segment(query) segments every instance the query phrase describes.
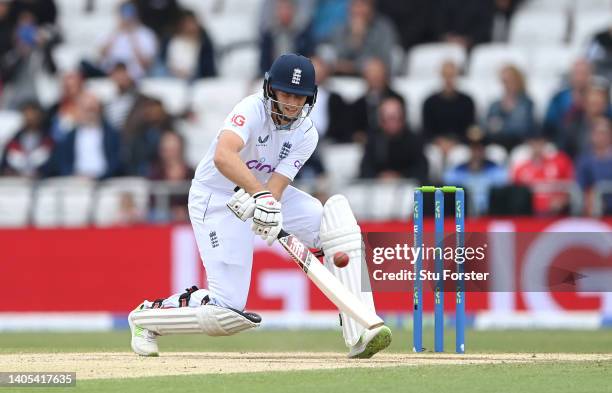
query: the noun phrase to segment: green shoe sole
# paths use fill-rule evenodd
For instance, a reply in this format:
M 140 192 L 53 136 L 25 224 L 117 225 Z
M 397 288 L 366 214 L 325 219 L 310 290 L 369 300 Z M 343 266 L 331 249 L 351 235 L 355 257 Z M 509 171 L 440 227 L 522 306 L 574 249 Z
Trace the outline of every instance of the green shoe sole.
M 370 358 L 377 353 L 389 346 L 392 340 L 392 335 L 391 331 L 388 327 L 384 326 L 382 328 L 376 335 L 367 345 L 365 350 L 352 358 L 359 359 L 366 359 Z

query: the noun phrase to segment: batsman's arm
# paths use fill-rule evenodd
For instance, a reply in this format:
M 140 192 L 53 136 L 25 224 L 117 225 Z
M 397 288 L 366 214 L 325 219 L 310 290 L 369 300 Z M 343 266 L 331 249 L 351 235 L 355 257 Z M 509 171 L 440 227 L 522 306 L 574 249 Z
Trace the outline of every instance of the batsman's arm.
M 241 137 L 232 131 L 228 130 L 224 130 L 220 134 L 214 157 L 214 163 L 218 170 L 228 179 L 242 188 L 251 195 L 264 190 L 264 187 L 247 168 L 240 158 L 239 153 L 244 146 L 244 143 Z

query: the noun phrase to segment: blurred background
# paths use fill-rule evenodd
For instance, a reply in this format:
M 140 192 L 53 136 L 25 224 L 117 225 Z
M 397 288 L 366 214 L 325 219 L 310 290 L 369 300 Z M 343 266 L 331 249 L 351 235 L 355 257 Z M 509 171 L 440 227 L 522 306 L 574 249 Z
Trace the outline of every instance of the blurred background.
M 0 306 L 0 330 L 125 327 L 124 315 L 144 298 L 163 297 L 205 279 L 188 222 L 186 200 L 192 174 L 230 110 L 243 96 L 261 91 L 263 75 L 278 54 L 297 51 L 314 59 L 320 92 L 312 117 L 320 134 L 320 144 L 295 184 L 324 201 L 335 193 L 345 193 L 364 229 L 384 231 L 409 230 L 414 186 L 444 184 L 467 187 L 467 231 L 570 232 L 609 232 L 612 221 L 612 139 L 610 93 L 612 73 L 612 1 L 601 0 L 0 0 L 0 228 L 0 297 L 11 299 Z M 258 243 L 248 308 L 267 312 L 272 325 L 336 325 L 331 306 L 277 248 L 270 249 Z M 548 301 L 521 299 L 519 286 L 516 294 L 478 294 L 468 302 L 475 326 L 490 327 L 503 319 L 481 317 L 488 312 L 527 313 L 527 319 L 507 318 L 508 325 L 554 321 L 554 327 L 598 327 L 611 324 L 612 296 L 593 289 L 592 295 L 573 293 Z M 408 294 L 376 294 L 380 310 L 401 322 L 411 307 Z M 525 248 L 507 244 L 501 251 L 519 281 Z M 555 260 L 543 258 L 541 263 L 553 265 Z

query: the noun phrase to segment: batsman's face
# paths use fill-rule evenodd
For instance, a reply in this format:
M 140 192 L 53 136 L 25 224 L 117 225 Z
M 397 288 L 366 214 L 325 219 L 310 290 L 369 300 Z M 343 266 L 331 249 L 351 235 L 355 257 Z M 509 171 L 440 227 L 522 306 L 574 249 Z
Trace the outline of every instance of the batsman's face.
M 306 102 L 307 97 L 288 93 L 280 91 L 275 91 L 276 95 L 279 102 L 279 109 L 284 115 L 288 117 L 295 118 L 300 115 L 302 109 Z

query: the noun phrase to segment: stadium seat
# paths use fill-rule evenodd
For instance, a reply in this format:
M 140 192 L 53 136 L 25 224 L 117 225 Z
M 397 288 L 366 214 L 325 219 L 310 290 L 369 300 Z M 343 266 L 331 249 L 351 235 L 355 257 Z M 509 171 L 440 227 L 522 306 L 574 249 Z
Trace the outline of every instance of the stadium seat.
M 453 60 L 462 70 L 465 66 L 467 56 L 465 49 L 459 45 L 447 43 L 434 43 L 418 45 L 411 49 L 408 55 L 409 60 L 406 74 L 411 78 L 430 78 L 437 77 L 440 73 L 440 69 L 443 62 L 447 60 Z
M 231 78 L 240 78 L 250 80 L 259 74 L 259 57 L 260 53 L 258 47 L 254 45 L 249 45 L 231 50 L 224 54 L 222 56 L 218 66 L 218 72 L 220 77 Z
M 465 145 L 461 144 L 457 145 L 450 150 L 447 157 L 447 164 L 446 168 L 449 169 L 465 163 L 469 160 L 470 156 L 470 149 Z
M 93 14 L 97 16 L 103 16 L 109 18 L 114 17 L 118 12 L 118 8 L 121 3 L 126 0 L 94 0 L 93 10 Z
M 504 166 L 508 158 L 508 153 L 506 149 L 502 146 L 497 144 L 490 144 L 485 147 L 485 157 L 489 160 L 499 165 Z
M 414 182 L 409 181 L 360 181 L 346 186 L 342 188 L 342 192 L 347 198 L 358 220 L 377 220 L 377 221 L 406 219 L 411 216 L 413 188 L 416 186 Z
M 177 78 L 148 78 L 140 81 L 138 86 L 141 93 L 148 96 L 158 99 L 162 102 L 166 110 L 172 115 L 178 115 L 183 113 L 188 109 L 189 101 L 190 89 L 185 81 Z
M 576 13 L 589 12 L 595 13 L 600 12 L 608 12 L 612 10 L 612 1 L 608 0 L 576 0 L 574 3 L 574 8 Z
M 213 78 L 211 79 L 203 79 L 198 81 L 193 85 L 192 92 L 192 103 L 191 107 L 195 111 L 198 122 L 202 122 L 206 116 L 215 116 L 215 118 L 223 117 L 227 116 L 236 104 L 248 94 L 247 87 L 247 83 L 243 80 L 232 78 Z
M 427 98 L 441 87 L 441 83 L 439 78 L 402 78 L 393 80 L 393 86 L 399 94 L 400 94 L 406 99 L 408 122 L 413 131 L 418 132 L 422 126 L 422 111 L 424 102 Z
M 494 77 L 480 77 L 474 76 L 467 78 L 460 78 L 458 85 L 460 90 L 472 97 L 476 106 L 476 111 L 477 119 L 485 117 L 488 111 L 489 106 L 496 100 L 500 98 L 503 92 L 503 87 L 497 75 Z
M 81 61 L 89 57 L 90 57 L 93 48 L 90 47 L 86 49 L 72 44 L 60 44 L 53 49 L 52 55 L 58 69 L 62 72 L 70 71 L 78 69 Z
M 361 97 L 366 92 L 367 88 L 366 82 L 362 78 L 354 77 L 333 77 L 328 80 L 328 88 L 333 91 L 340 95 L 347 103 L 351 103 Z
M 87 2 L 87 0 L 55 0 L 56 5 L 58 14 L 58 18 L 60 19 L 60 23 L 64 22 L 69 22 L 73 19 L 82 17 L 85 13 Z
M 113 81 L 107 78 L 91 78 L 86 81 L 86 89 L 92 93 L 101 101 L 105 103 L 109 102 L 116 97 L 118 93 L 117 88 Z
M 524 1 L 521 5 L 521 11 L 548 11 L 567 10 L 574 1 L 575 0 L 530 0 Z
M 444 170 L 444 159 L 442 151 L 439 147 L 433 144 L 427 144 L 424 149 L 424 153 L 428 163 L 429 171 L 428 170 L 429 179 L 433 182 L 439 181 L 442 177 Z
M 32 195 L 31 182 L 29 179 L 16 177 L 0 177 L 0 227 L 22 227 L 27 225 L 29 221 L 29 217 L 32 200 Z
M 527 12 L 525 11 L 516 13 L 511 20 L 509 36 L 509 41 L 510 45 L 527 46 L 560 45 L 565 38 L 568 25 L 568 20 L 566 12 L 562 8 L 554 11 L 550 10 L 537 12 Z
M 595 34 L 601 31 L 608 29 L 612 24 L 612 11 L 608 8 L 607 10 L 599 12 L 584 12 L 576 13 L 574 20 L 574 25 L 572 38 L 571 42 L 572 46 L 583 49 L 588 45 Z
M 576 49 L 569 46 L 561 45 L 547 45 L 533 48 L 530 52 L 530 59 L 531 57 L 529 73 L 530 76 L 545 77 L 560 77 L 567 73 L 571 67 L 571 65 L 578 56 Z
M 36 227 L 75 227 L 88 225 L 91 217 L 91 211 L 95 182 L 81 177 L 58 177 L 41 181 L 35 189 L 35 193 L 33 215 L 33 222 Z
M 348 143 L 346 144 L 333 144 L 321 146 L 321 155 L 324 166 L 330 178 L 330 182 L 336 186 L 341 187 L 357 177 L 359 173 L 360 164 L 363 154 L 363 146 L 356 143 Z
M 235 45 L 247 43 L 256 43 L 259 37 L 257 29 L 257 18 L 251 15 L 240 13 L 234 14 L 230 13 L 211 16 L 206 19 L 205 24 L 211 37 L 217 48 L 223 50 Z
M 220 128 L 224 119 L 220 118 L 218 119 L 211 119 L 209 123 L 203 123 L 179 122 L 177 128 L 179 132 L 185 140 L 185 155 L 187 163 L 193 168 L 196 168 L 198 164 L 205 155 L 210 145 L 213 141 L 217 133 L 216 131 Z M 209 124 L 214 122 L 218 125 Z
M 143 220 L 147 218 L 149 199 L 149 185 L 146 179 L 137 177 L 129 178 L 120 178 L 110 179 L 100 183 L 95 195 L 94 222 L 97 226 L 106 226 L 121 225 L 126 217 L 122 217 L 121 200 L 125 195 L 130 195 L 133 199 L 136 212 Z
M 89 48 L 89 53 L 96 53 L 99 45 L 104 37 L 112 31 L 116 23 L 114 19 L 103 15 L 99 16 L 95 15 L 87 15 L 77 18 L 73 18 L 68 21 L 61 22 L 61 27 L 65 44 L 75 47 L 82 48 Z
M 5 110 L 0 110 L 0 152 L 2 152 L 6 143 L 10 140 L 19 129 L 22 125 L 23 121 L 23 117 L 19 111 Z
M 61 92 L 61 83 L 60 78 L 54 77 L 45 73 L 40 73 L 34 76 L 38 100 L 43 107 L 49 107 L 57 102 L 60 96 Z
M 528 68 L 528 57 L 525 49 L 503 44 L 482 44 L 475 47 L 473 50 L 469 67 L 469 76 L 479 78 L 494 78 L 498 77 L 499 70 L 506 64 L 513 64 L 525 72 Z

